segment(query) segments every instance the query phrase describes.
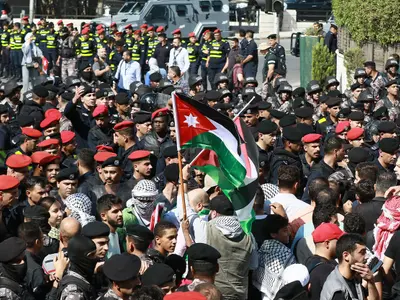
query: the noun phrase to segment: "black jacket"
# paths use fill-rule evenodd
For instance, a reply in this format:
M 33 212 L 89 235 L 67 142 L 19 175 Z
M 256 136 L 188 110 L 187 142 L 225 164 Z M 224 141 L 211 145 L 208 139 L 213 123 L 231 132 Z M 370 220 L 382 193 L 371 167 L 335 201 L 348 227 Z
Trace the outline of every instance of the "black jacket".
M 278 169 L 282 164 L 289 165 L 293 165 L 297 166 L 300 171 L 301 175 L 300 178 L 302 178 L 303 177 L 302 172 L 302 164 L 299 155 L 297 154 L 292 153 L 284 149 L 275 149 L 272 157 L 270 165 L 271 169 L 270 172 L 269 183 L 275 184 L 275 186 L 278 182 Z
M 76 133 L 76 137 L 77 143 L 79 149 L 86 148 L 88 147 L 88 142 L 87 144 L 89 130 L 93 124 L 93 120 L 92 113 L 88 110 L 82 105 L 78 105 L 70 101 L 66 106 L 64 111 L 64 115 L 70 120 L 73 126 Z
M 44 112 L 42 106 L 33 101 L 28 101 L 27 103 L 23 105 L 20 112 L 19 117 L 22 118 L 25 116 L 29 116 L 34 118 L 34 128 L 39 129 L 40 129 L 40 123 L 43 121 L 44 117 Z
M 371 200 L 371 201 L 358 205 L 354 208 L 354 212 L 360 214 L 364 218 L 366 225 L 365 231 L 367 232 L 373 229 L 376 222 L 382 212 L 382 207 L 386 200 L 386 198 L 382 197 L 376 197 Z

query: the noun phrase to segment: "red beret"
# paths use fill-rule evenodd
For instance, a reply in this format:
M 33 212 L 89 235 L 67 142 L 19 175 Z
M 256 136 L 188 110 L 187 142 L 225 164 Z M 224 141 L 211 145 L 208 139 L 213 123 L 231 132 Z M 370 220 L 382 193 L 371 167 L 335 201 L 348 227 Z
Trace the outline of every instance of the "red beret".
M 72 141 L 75 137 L 75 133 L 71 131 L 63 131 L 59 134 L 61 135 L 62 144 L 66 144 Z
M 50 138 L 51 139 L 46 139 L 37 144 L 38 147 L 43 148 L 47 148 L 51 146 L 57 146 L 59 145 L 59 141 L 58 139 Z
M 165 296 L 164 299 L 165 300 L 184 300 L 188 299 L 195 300 L 206 300 L 207 298 L 203 295 L 201 293 L 192 291 L 193 292 L 176 292 Z
M 135 30 L 134 33 L 136 35 L 140 35 L 141 33 L 141 31 L 139 30 Z
M 83 25 L 83 28 L 89 28 L 90 27 L 90 23 L 87 23 Z
M 68 27 L 69 26 L 73 26 L 73 23 L 69 23 L 65 25 Z
M 172 30 L 172 34 L 181 34 L 181 30 L 179 28 L 177 30 L 176 28 L 173 32 Z
M 37 25 L 42 25 L 42 21 L 38 21 Z
M 97 34 L 99 35 L 105 32 L 104 28 L 99 29 L 101 30 L 97 30 Z
M 123 28 L 128 29 L 132 29 L 132 25 L 130 24 L 127 25 Z
M 145 29 L 149 26 L 147 24 L 143 24 L 140 26 L 141 29 Z
M 34 139 L 37 139 L 41 137 L 42 135 L 42 133 L 38 130 L 28 127 L 23 127 L 22 130 L 22 134 Z
M 149 151 L 145 150 L 136 150 L 138 151 L 134 151 L 128 156 L 128 160 L 129 159 L 133 161 L 138 160 L 149 157 L 151 153 Z
M 162 26 L 158 26 L 156 30 L 157 33 L 164 31 L 164 27 Z
M 322 135 L 318 134 L 310 133 L 312 134 L 308 134 L 304 136 L 303 137 L 302 139 L 303 143 L 310 143 L 319 142 L 320 138 L 321 140 Z
M 167 116 L 169 113 L 169 109 L 165 107 L 166 108 L 163 108 L 159 109 L 152 113 L 151 119 L 153 120 L 154 118 L 163 116 Z
M 335 132 L 336 134 L 340 134 L 342 133 L 350 127 L 350 122 L 348 121 L 341 121 L 343 122 L 339 122 L 336 127 Z
M 192 33 L 189 33 L 188 37 L 190 38 L 191 37 L 196 37 L 195 33 L 194 32 L 190 32 Z
M 0 175 L 0 191 L 4 191 L 13 189 L 18 187 L 19 184 L 19 180 L 16 178 L 12 176 L 4 175 Z
M 207 31 L 206 29 L 203 33 L 203 36 L 211 31 L 207 29 Z
M 29 20 L 29 16 L 25 16 L 21 19 L 26 21 Z
M 110 146 L 103 145 L 100 145 L 96 146 L 97 151 L 100 152 L 114 152 L 114 149 Z
M 40 123 L 40 127 L 43 129 L 48 128 L 46 127 L 50 127 L 50 125 L 56 125 L 57 122 L 58 124 L 59 118 L 58 120 L 55 116 L 51 116 L 46 118 Z
M 355 140 L 361 137 L 364 133 L 364 129 L 362 128 L 351 128 L 347 133 L 347 139 L 350 140 Z
M 123 33 L 118 31 L 118 32 L 115 33 L 115 35 L 123 35 Z
M 221 30 L 220 29 L 216 29 L 215 28 L 214 33 L 221 33 Z
M 102 28 L 104 27 L 100 24 L 96 26 L 96 30 L 104 29 Z
M 102 163 L 107 160 L 107 159 L 112 157 L 116 157 L 117 155 L 116 153 L 104 151 L 100 151 L 94 155 L 94 160 L 99 163 Z
M 134 122 L 127 120 L 121 122 L 116 124 L 113 129 L 116 131 L 118 131 L 124 129 L 129 128 L 134 126 Z
M 49 163 L 54 161 L 59 158 L 59 156 L 53 155 L 45 151 L 36 151 L 38 152 L 34 152 L 31 156 L 32 161 L 34 164 L 45 165 L 49 164 Z
M 60 20 L 57 22 L 57 25 L 60 25 L 64 23 L 62 22 L 64 21 Z
M 83 35 L 90 33 L 89 32 L 89 28 L 84 28 L 81 33 Z
M 53 117 L 57 119 L 58 120 L 60 120 L 62 116 L 62 114 L 56 109 L 48 109 L 45 113 L 45 118 Z
M 98 105 L 100 106 L 97 106 L 94 110 L 92 115 L 94 118 L 100 115 L 108 115 L 108 110 L 107 106 L 103 105 Z
M 28 167 L 32 162 L 31 158 L 29 156 L 22 154 L 14 154 L 10 156 L 9 156 L 7 160 L 6 161 L 6 165 L 11 168 L 14 169 L 18 169 Z
M 117 26 L 116 23 L 117 22 L 112 22 L 110 26 L 110 27 Z
M 147 28 L 148 33 L 150 31 L 154 31 L 154 26 L 151 26 Z

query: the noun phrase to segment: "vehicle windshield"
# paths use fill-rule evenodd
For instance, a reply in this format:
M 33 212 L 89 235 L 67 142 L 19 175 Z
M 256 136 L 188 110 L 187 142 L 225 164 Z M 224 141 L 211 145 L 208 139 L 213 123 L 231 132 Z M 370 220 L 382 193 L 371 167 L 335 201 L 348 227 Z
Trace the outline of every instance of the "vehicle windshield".
M 286 3 L 295 3 L 299 0 L 285 0 Z
M 119 13 L 128 13 L 136 3 L 134 2 L 126 2 L 121 8 L 119 11 Z
M 146 3 L 137 3 L 133 9 L 132 12 L 133 15 L 140 15 L 140 14 L 142 11 Z
M 130 13 L 130 12 L 134 15 L 139 15 L 143 9 L 144 5 L 145 7 L 145 2 L 126 2 L 119 11 L 119 13 Z

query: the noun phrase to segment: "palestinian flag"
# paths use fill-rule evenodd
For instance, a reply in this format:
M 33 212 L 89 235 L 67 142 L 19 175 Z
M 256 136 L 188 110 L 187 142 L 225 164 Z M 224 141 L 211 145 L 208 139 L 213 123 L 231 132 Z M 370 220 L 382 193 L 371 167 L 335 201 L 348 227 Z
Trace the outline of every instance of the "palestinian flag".
M 228 182 L 234 187 L 237 188 L 241 186 L 246 175 L 246 167 L 240 155 L 240 138 L 235 125 L 231 119 L 208 106 L 186 96 L 180 93 L 175 93 L 173 97 L 174 118 L 177 125 L 177 144 L 178 150 L 190 148 L 199 148 L 213 150 L 218 158 L 218 166 Z

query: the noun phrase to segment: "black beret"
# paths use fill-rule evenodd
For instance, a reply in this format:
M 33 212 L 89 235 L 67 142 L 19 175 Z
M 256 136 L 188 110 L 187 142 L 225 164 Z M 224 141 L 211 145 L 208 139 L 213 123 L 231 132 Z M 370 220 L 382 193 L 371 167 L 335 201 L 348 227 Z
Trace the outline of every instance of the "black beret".
M 272 107 L 271 103 L 263 101 L 259 103 L 258 104 L 258 109 L 261 110 L 268 110 Z
M 271 35 L 267 36 L 267 39 L 277 39 L 277 34 L 269 34 Z
M 384 117 L 388 117 L 388 110 L 385 106 L 381 107 L 374 111 L 372 116 L 373 116 L 374 119 L 378 119 Z
M 81 72 L 87 68 L 92 66 L 91 65 L 91 64 L 87 62 L 83 61 L 83 62 L 80 66 L 79 71 L 81 71 Z
M 211 90 L 211 91 L 206 92 L 204 99 L 208 101 L 219 101 L 221 97 L 221 93 L 220 92 L 215 90 Z
M 204 92 L 200 92 L 193 96 L 193 99 L 199 102 L 202 102 L 203 103 L 205 97 L 205 93 Z
M 162 79 L 162 75 L 160 73 L 156 72 L 154 73 L 152 73 L 149 77 L 150 81 L 157 82 L 158 82 Z
M 352 148 L 348 153 L 348 155 L 349 161 L 356 164 L 370 160 L 370 155 L 369 151 L 364 148 L 360 147 L 354 147 L 356 148 Z
M 35 85 L 37 86 L 33 87 L 33 93 L 39 97 L 44 98 L 48 97 L 49 94 L 47 89 L 44 86 L 40 85 Z
M 90 93 L 94 93 L 95 91 L 93 87 L 87 84 L 83 84 L 82 83 L 81 88 L 83 88 L 82 95 L 85 95 Z
M 341 102 L 341 99 L 339 98 L 333 97 L 329 97 L 329 98 L 326 102 L 326 103 L 328 107 L 332 107 L 339 106 Z
M 288 126 L 290 127 L 287 127 L 283 128 L 283 137 L 287 140 L 294 143 L 298 143 L 301 142 L 302 137 L 302 133 L 301 132 L 298 128 Z
M 135 255 L 126 253 L 114 255 L 105 262 L 103 268 L 103 272 L 106 277 L 110 280 L 116 282 L 121 282 L 129 280 L 138 277 L 139 272 L 141 267 L 141 261 L 139 257 Z
M 166 166 L 163 172 L 166 182 L 173 182 L 177 183 L 179 180 L 179 167 L 177 163 L 171 163 Z
M 123 92 L 119 93 L 115 96 L 115 101 L 117 104 L 124 105 L 129 104 L 129 99 L 128 94 L 127 94 Z
M 122 162 L 120 158 L 117 156 L 113 157 L 111 157 L 107 159 L 102 163 L 101 167 L 104 168 L 109 166 L 120 167 L 121 167 Z
M 250 104 L 252 105 L 248 105 L 246 109 L 242 112 L 243 115 L 248 114 L 257 114 L 258 112 L 258 105 L 256 104 Z
M 258 123 L 260 124 L 257 125 L 257 129 L 259 133 L 265 134 L 269 134 L 273 132 L 277 131 L 278 127 L 275 123 L 269 120 L 264 120 Z
M 383 121 L 381 122 L 380 122 L 377 128 L 378 130 L 378 132 L 387 133 L 394 133 L 396 128 L 396 124 L 394 122 L 388 121 Z
M 296 128 L 301 132 L 302 136 L 304 136 L 308 134 L 315 133 L 315 131 L 312 125 L 309 125 L 304 123 L 300 123 L 296 125 Z
M 0 114 L 10 113 L 9 112 L 9 111 L 6 105 L 0 104 Z
M 108 237 L 110 233 L 110 229 L 108 225 L 102 222 L 98 221 L 93 221 L 83 226 L 82 231 L 82 235 L 83 235 L 89 238 L 104 237 Z
M 361 87 L 361 84 L 357 82 L 353 84 L 350 86 L 351 91 L 353 91 Z
M 36 220 L 48 220 L 50 216 L 49 212 L 43 207 L 39 205 L 35 205 L 33 206 L 27 206 L 23 211 L 23 213 L 24 217 Z
M 154 238 L 154 236 L 153 232 L 146 227 L 138 224 L 129 224 L 127 225 L 126 226 L 126 234 L 135 238 L 136 239 L 144 242 L 145 241 L 151 242 Z
M 300 97 L 304 98 L 305 94 L 306 93 L 304 88 L 303 87 L 299 87 L 295 89 L 294 89 L 292 94 L 293 94 L 294 97 Z
M 218 195 L 211 200 L 209 206 L 210 210 L 214 210 L 218 213 L 225 216 L 233 216 L 234 214 L 234 208 L 231 201 L 224 195 Z
M 6 263 L 11 262 L 20 256 L 25 251 L 26 247 L 26 242 L 20 238 L 16 237 L 11 237 L 7 239 L 0 243 L 0 262 L 2 263 Z
M 168 158 L 166 157 L 173 158 L 177 158 L 178 156 L 177 146 L 175 145 L 171 145 L 173 146 L 166 147 L 162 152 L 164 158 Z
M 137 124 L 143 124 L 151 121 L 151 115 L 150 113 L 138 112 L 139 113 L 135 113 L 133 120 L 134 123 Z
M 385 85 L 385 87 L 390 87 L 392 85 L 396 84 L 397 86 L 398 82 L 397 79 L 395 79 L 388 81 Z
M 233 109 L 234 107 L 235 106 L 231 103 L 216 103 L 213 107 L 215 110 L 220 111 L 225 111 L 225 112 L 229 110 L 229 109 Z
M 52 92 L 56 94 L 59 92 L 59 88 L 58 88 L 52 84 L 46 84 L 44 87 L 50 92 Z
M 73 167 L 69 168 L 67 168 L 60 170 L 60 171 L 56 176 L 56 180 L 59 182 L 65 180 L 77 180 L 79 176 L 79 173 L 77 168 Z
M 289 126 L 296 124 L 296 116 L 291 114 L 287 114 L 280 119 L 279 124 L 281 128 Z
M 312 118 L 312 116 L 314 112 L 313 108 L 309 107 L 303 107 L 295 109 L 295 115 L 300 118 L 304 118 L 307 119 Z
M 399 143 L 398 139 L 392 138 L 383 138 L 379 143 L 379 149 L 383 152 L 391 154 L 393 154 L 397 152 L 399 147 Z
M 105 90 L 100 90 L 96 92 L 96 98 L 108 97 L 108 92 Z
M 327 94 L 328 97 L 346 98 L 347 97 L 338 90 L 330 90 L 332 91 L 328 91 Z
M 280 120 L 281 119 L 287 114 L 283 112 L 278 110 L 273 109 L 269 111 L 271 112 L 270 113 L 272 117 Z
M 364 114 L 360 111 L 353 111 L 348 115 L 350 116 L 348 116 L 350 120 L 355 121 L 363 121 L 364 119 Z
M 63 99 L 67 101 L 71 101 L 74 98 L 75 94 L 70 92 L 65 92 L 61 95 L 62 99 Z
M 375 101 L 374 97 L 370 91 L 366 90 L 364 91 L 359 94 L 358 101 L 361 102 L 371 102 Z
M 348 118 L 349 114 L 350 116 L 351 110 L 350 108 L 344 108 L 340 110 L 337 115 L 338 118 Z
M 18 125 L 21 127 L 27 127 L 31 126 L 35 123 L 35 119 L 30 115 L 22 115 L 24 116 L 19 115 L 17 118 Z
M 295 111 L 297 109 L 305 106 L 305 99 L 300 97 L 298 97 L 294 99 L 292 106 L 292 107 Z
M 155 285 L 159 287 L 161 287 L 166 284 L 175 280 L 176 276 L 174 270 L 169 266 L 163 263 L 156 263 L 148 268 L 143 274 L 141 278 L 142 287 L 143 286 L 150 286 Z
M 220 252 L 218 250 L 211 246 L 207 244 L 201 243 L 195 243 L 187 249 L 186 253 L 188 256 L 189 260 L 197 260 L 209 262 L 213 263 L 217 263 L 217 260 L 222 257 L 221 256 Z
M 324 94 L 320 96 L 319 101 L 321 103 L 325 103 L 330 99 L 328 98 L 331 98 L 326 95 Z

